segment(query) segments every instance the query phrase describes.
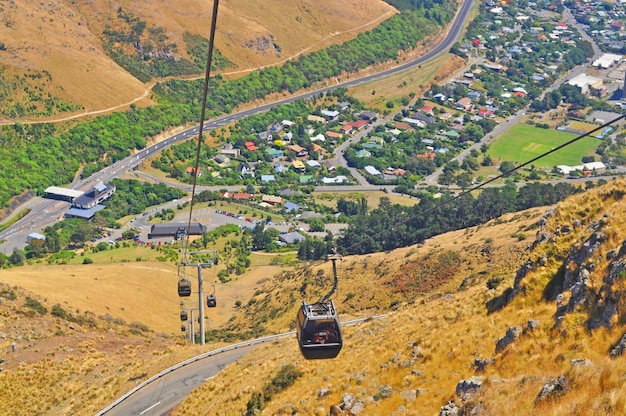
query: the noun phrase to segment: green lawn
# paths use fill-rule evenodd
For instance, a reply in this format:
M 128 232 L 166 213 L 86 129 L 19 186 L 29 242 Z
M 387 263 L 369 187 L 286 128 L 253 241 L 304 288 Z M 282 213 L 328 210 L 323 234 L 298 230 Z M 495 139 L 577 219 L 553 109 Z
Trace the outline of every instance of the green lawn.
M 495 161 L 510 161 L 518 164 L 526 162 L 576 137 L 576 135 L 551 129 L 544 129 L 522 124 L 518 124 L 510 128 L 501 135 L 490 145 L 488 153 Z M 580 165 L 582 157 L 593 155 L 595 150 L 600 143 L 600 139 L 585 137 L 533 163 L 536 167 L 550 169 L 558 165 Z

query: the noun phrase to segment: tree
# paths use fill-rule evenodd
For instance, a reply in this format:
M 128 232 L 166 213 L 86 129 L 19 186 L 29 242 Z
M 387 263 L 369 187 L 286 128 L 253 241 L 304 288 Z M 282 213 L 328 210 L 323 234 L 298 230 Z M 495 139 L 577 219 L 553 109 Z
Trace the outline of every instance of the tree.
M 325 225 L 323 220 L 319 218 L 313 218 L 308 221 L 310 227 L 309 231 L 314 232 L 323 232 L 325 228 Z
M 512 171 L 516 166 L 513 162 L 507 161 L 503 161 L 500 165 L 499 169 L 501 173 L 505 174 L 508 172 Z
M 472 177 L 469 173 L 465 172 L 459 174 L 456 178 L 456 183 L 460 188 L 464 190 L 471 185 L 472 181 Z
M 13 265 L 22 265 L 25 259 L 23 252 L 16 247 L 15 247 L 10 257 L 9 258 L 9 262 Z

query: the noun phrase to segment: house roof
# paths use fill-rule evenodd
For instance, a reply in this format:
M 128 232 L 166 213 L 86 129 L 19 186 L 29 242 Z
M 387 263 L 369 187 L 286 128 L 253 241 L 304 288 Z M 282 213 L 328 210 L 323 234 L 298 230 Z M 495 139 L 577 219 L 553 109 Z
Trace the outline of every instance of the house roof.
M 353 126 L 354 128 L 359 129 L 368 123 L 367 122 L 367 121 L 362 119 L 357 121 L 349 123 L 349 124 Z
M 188 229 L 188 224 L 183 222 L 178 223 L 166 223 L 156 224 L 152 225 L 151 229 L 150 234 L 154 236 L 163 236 L 176 235 L 180 231 L 185 233 L 188 231 L 190 235 L 198 235 L 206 232 L 206 226 L 200 223 L 192 222 Z
M 306 149 L 296 144 L 293 145 L 291 145 L 287 147 L 297 153 L 299 153 L 305 151 L 306 151 Z
M 252 195 L 248 193 L 236 193 L 232 195 L 232 198 L 238 200 L 247 200 L 251 199 Z
M 301 206 L 297 204 L 289 201 L 287 201 L 286 203 L 285 201 L 284 207 L 286 212 L 295 211 L 296 211 L 300 210 Z
M 279 240 L 282 241 L 287 244 L 291 244 L 298 243 L 304 240 L 306 238 L 297 232 L 291 232 L 289 233 L 283 233 L 279 235 Z
M 262 197 L 262 201 L 267 203 L 274 204 L 282 204 L 283 202 L 283 198 L 279 196 L 269 195 L 263 195 Z
M 304 163 L 303 162 L 299 160 L 296 160 L 292 162 L 293 167 L 296 169 L 304 169 L 305 167 Z

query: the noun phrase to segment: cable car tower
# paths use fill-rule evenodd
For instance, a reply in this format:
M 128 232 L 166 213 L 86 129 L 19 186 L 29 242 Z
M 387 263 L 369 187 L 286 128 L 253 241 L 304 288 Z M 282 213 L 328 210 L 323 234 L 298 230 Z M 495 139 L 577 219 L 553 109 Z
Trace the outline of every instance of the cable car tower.
M 339 353 L 342 347 L 343 339 L 341 327 L 335 307 L 331 297 L 336 290 L 338 285 L 338 278 L 336 266 L 336 260 L 342 257 L 337 254 L 330 254 L 326 259 L 332 261 L 334 282 L 331 291 L 315 303 L 308 304 L 303 301 L 301 307 L 298 311 L 296 319 L 296 331 L 300 350 L 305 359 L 326 359 L 335 358 Z
M 185 308 L 185 303 L 181 301 L 181 322 L 187 321 L 188 316 L 186 312 L 191 310 L 193 322 L 193 310 L 197 310 L 198 314 L 200 341 L 200 345 L 205 345 L 205 331 L 204 314 L 205 304 L 203 284 L 203 268 L 208 268 L 212 267 L 218 263 L 216 250 L 209 250 L 211 251 L 201 253 L 199 252 L 186 252 L 186 254 L 210 254 L 212 259 L 207 262 L 189 263 L 185 261 L 178 264 L 178 273 L 179 277 L 178 284 L 178 291 L 179 297 L 191 297 L 192 291 L 191 280 L 186 276 L 186 267 L 193 267 L 197 269 L 198 291 L 198 297 L 197 308 Z M 214 309 L 217 305 L 217 300 L 215 294 L 215 285 L 213 285 L 212 293 L 207 296 L 206 301 L 206 306 Z M 184 331 L 183 326 L 181 326 L 181 331 Z M 191 326 L 191 332 L 193 332 L 193 326 Z M 189 335 L 193 338 L 193 333 Z

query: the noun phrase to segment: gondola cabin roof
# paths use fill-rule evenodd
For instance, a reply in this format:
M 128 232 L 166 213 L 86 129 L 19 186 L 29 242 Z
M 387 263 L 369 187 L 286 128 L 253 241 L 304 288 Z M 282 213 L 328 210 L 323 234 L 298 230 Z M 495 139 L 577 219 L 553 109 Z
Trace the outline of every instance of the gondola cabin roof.
M 337 315 L 333 302 L 332 301 L 327 303 L 303 304 L 302 309 L 307 319 L 334 319 Z

